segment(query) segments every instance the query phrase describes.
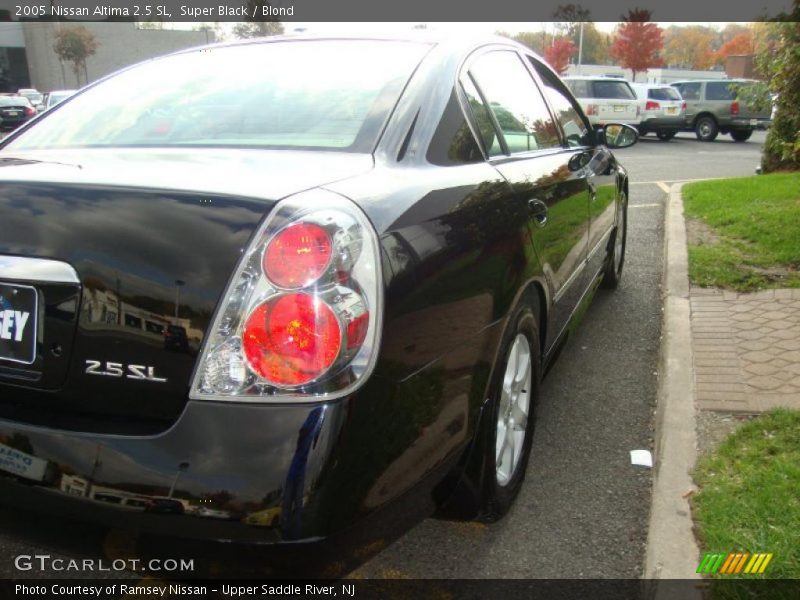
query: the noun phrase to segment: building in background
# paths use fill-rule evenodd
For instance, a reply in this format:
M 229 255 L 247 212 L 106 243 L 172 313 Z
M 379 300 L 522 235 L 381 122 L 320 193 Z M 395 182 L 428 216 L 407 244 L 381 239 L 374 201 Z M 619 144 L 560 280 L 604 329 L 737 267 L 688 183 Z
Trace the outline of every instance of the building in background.
M 706 71 L 660 68 L 650 68 L 643 72 L 638 73 L 637 82 L 656 83 L 668 83 L 675 81 L 693 79 L 726 79 L 726 72 L 719 70 L 710 70 Z M 632 81 L 632 71 L 617 65 L 600 65 L 584 64 L 580 66 L 571 63 L 567 68 L 565 75 L 572 76 L 580 75 L 587 76 L 605 76 L 622 78 L 628 81 Z
M 726 58 L 725 65 L 725 71 L 730 78 L 735 78 L 756 79 L 758 77 L 755 71 L 754 57 L 751 53 L 746 55 L 731 55 Z
M 141 61 L 182 49 L 214 42 L 214 32 L 159 29 L 142 29 L 134 22 L 97 22 L 93 21 L 57 22 L 7 22 L 0 22 L 0 92 L 12 92 L 20 88 L 33 87 L 43 92 L 59 89 L 74 89 L 84 84 L 83 78 L 78 82 L 70 64 L 61 62 L 52 47 L 59 28 L 80 24 L 93 34 L 97 43 L 97 52 L 86 60 L 88 81 L 91 82 L 122 68 Z

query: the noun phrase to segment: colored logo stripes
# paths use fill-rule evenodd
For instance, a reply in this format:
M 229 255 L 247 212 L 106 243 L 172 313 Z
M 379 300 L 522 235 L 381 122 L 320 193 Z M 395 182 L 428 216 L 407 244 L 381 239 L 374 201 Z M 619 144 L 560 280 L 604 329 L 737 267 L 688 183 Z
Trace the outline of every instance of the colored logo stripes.
M 706 553 L 697 569 L 697 573 L 711 574 L 715 573 L 726 574 L 763 574 L 774 555 L 771 553 L 756 553 L 738 552 L 725 554 L 719 553 Z

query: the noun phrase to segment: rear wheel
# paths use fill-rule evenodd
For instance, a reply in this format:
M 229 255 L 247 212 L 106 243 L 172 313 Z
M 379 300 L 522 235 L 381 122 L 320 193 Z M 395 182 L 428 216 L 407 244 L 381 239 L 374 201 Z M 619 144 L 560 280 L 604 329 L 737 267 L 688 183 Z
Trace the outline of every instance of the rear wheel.
M 698 118 L 695 124 L 695 132 L 698 140 L 708 142 L 713 141 L 717 137 L 719 130 L 716 120 L 712 117 L 708 115 L 705 115 Z
M 752 134 L 752 130 L 734 130 L 729 133 L 735 142 L 742 142 L 746 141 L 750 138 Z
M 623 192 L 620 199 L 617 210 L 617 226 L 613 234 L 613 242 L 607 254 L 605 270 L 603 275 L 602 286 L 608 289 L 615 289 L 619 284 L 624 264 L 626 246 L 627 228 L 627 195 Z
M 484 470 L 485 493 L 480 519 L 489 522 L 496 521 L 507 513 L 520 490 L 525 475 L 533 437 L 533 412 L 538 394 L 541 371 L 541 361 L 538 330 L 535 317 L 530 306 L 523 304 L 515 312 L 505 336 L 501 354 L 502 360 L 495 372 L 491 385 L 492 395 L 487 417 L 484 421 Z
M 668 141 L 675 137 L 677 131 L 661 130 L 656 133 L 657 134 L 658 139 L 664 141 Z

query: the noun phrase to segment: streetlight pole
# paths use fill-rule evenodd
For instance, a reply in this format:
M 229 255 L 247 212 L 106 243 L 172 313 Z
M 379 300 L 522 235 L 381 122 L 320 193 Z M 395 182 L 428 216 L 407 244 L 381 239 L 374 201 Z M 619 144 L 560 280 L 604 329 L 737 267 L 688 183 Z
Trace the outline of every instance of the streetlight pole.
M 580 21 L 579 46 L 579 50 L 577 68 L 577 74 L 580 75 L 582 70 L 582 51 L 583 47 L 584 27 L 584 22 Z

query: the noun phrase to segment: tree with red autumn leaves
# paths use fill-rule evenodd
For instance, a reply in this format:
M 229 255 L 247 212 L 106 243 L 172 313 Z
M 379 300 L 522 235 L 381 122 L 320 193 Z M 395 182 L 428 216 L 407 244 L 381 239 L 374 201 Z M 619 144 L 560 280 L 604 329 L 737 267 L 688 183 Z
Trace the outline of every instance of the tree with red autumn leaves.
M 663 45 L 663 30 L 654 23 L 650 22 L 651 11 L 636 8 L 628 11 L 617 31 L 610 52 L 611 56 L 618 60 L 621 66 L 631 69 L 635 81 L 637 72 L 643 72 L 652 67 L 662 66 L 663 62 L 659 55 Z
M 577 49 L 574 43 L 569 39 L 565 37 L 555 38 L 551 45 L 545 50 L 544 57 L 551 67 L 560 75 L 564 73 L 569 63 L 570 58 L 576 53 Z
M 728 56 L 735 55 L 745 55 L 754 54 L 754 41 L 752 35 L 748 32 L 744 32 L 738 34 L 720 47 L 717 53 L 717 59 L 723 62 Z

